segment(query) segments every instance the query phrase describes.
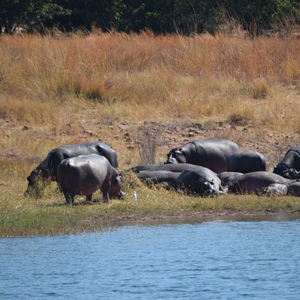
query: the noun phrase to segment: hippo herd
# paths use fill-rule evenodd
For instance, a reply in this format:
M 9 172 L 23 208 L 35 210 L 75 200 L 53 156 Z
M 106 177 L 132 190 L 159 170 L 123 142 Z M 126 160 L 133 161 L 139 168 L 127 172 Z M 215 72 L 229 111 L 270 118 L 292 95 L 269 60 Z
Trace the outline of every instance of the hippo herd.
M 111 197 L 123 198 L 125 194 L 121 191 L 122 181 L 122 174 L 130 171 L 136 174 L 141 181 L 156 184 L 162 184 L 202 196 L 229 192 L 238 193 L 261 193 L 285 195 L 290 194 L 300 197 L 300 145 L 291 147 L 283 158 L 274 169 L 273 173 L 266 171 L 266 160 L 260 153 L 251 151 L 241 151 L 236 143 L 226 139 L 208 139 L 189 142 L 182 146 L 172 149 L 167 155 L 167 159 L 163 165 L 148 164 L 140 165 L 124 170 L 119 173 L 116 169 L 118 165 L 116 152 L 107 145 L 95 142 L 61 146 L 52 150 L 47 156 L 30 174 L 27 179 L 28 183 L 27 194 L 35 185 L 38 178 L 45 180 L 50 179 L 57 182 L 63 193 L 67 203 L 74 203 L 75 195 L 85 195 L 87 201 L 92 199 L 92 194 L 99 189 L 103 192 L 104 201 L 108 202 Z

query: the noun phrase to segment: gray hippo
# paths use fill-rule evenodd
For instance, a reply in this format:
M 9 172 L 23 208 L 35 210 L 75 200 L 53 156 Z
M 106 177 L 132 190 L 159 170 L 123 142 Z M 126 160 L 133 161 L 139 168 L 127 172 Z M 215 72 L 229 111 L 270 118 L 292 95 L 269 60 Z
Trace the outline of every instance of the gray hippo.
M 205 167 L 198 166 L 198 167 L 183 171 L 177 179 L 176 182 L 176 189 L 185 189 L 191 192 L 196 193 L 201 195 L 201 196 L 215 193 L 217 194 L 224 193 L 223 189 L 221 185 L 221 181 L 214 172 L 209 169 Z
M 228 163 L 228 158 L 233 154 L 239 151 L 238 145 L 231 141 L 226 139 L 209 139 L 207 140 L 197 140 L 188 143 L 180 147 L 174 148 L 167 154 L 168 158 L 165 164 L 170 164 L 185 163 L 197 165 L 202 166 L 208 168 L 214 172 L 219 173 L 227 171 Z
M 177 172 L 159 171 L 142 171 L 136 174 L 138 178 L 142 181 L 146 181 L 147 183 L 151 182 L 155 184 L 159 183 L 159 184 L 163 183 L 167 183 L 171 186 L 175 187 L 177 178 L 178 178 L 181 173 L 182 172 Z
M 243 175 L 243 173 L 237 172 L 223 172 L 217 175 L 218 177 L 221 181 L 222 186 L 223 186 L 227 185 L 229 181 L 235 178 L 235 177 Z
M 181 172 L 188 169 L 195 167 L 196 167 L 196 165 L 188 164 L 182 163 L 184 164 L 164 164 L 160 165 L 150 164 L 146 164 L 138 165 L 134 167 L 127 169 L 121 171 L 121 173 L 129 171 L 131 171 L 135 173 L 137 173 L 141 171 L 157 171 L 176 172 Z
M 35 185 L 36 178 L 39 176 L 44 180 L 51 178 L 52 181 L 57 181 L 57 168 L 60 163 L 65 159 L 81 155 L 96 154 L 101 155 L 107 158 L 110 163 L 113 167 L 117 168 L 118 165 L 116 152 L 108 146 L 104 144 L 96 142 L 88 142 L 90 143 L 85 143 L 70 145 L 64 145 L 54 149 L 50 151 L 46 158 L 35 168 L 27 178 L 28 182 L 28 187 L 26 192 L 29 192 L 29 189 Z
M 236 193 L 244 193 L 259 192 L 264 188 L 274 183 L 285 184 L 283 185 L 289 186 L 293 182 L 288 179 L 284 178 L 279 175 L 269 172 L 259 171 L 245 174 L 237 177 L 228 182 L 228 191 Z
M 262 188 L 261 192 L 263 193 L 261 194 L 268 194 L 269 196 L 272 195 L 277 194 L 281 196 L 287 195 L 288 189 L 288 187 L 284 184 L 277 183 L 273 183 L 268 186 L 263 188 Z
M 75 195 L 86 195 L 86 200 L 88 201 L 92 200 L 92 194 L 99 189 L 101 189 L 105 203 L 109 201 L 109 197 L 112 196 L 120 198 L 124 196 L 124 194 L 121 190 L 122 178 L 117 170 L 111 166 L 110 162 L 103 156 L 92 154 L 90 155 L 83 155 L 66 159 L 60 163 L 57 169 L 57 178 L 66 199 L 67 203 L 74 203 Z
M 257 152 L 251 151 L 242 151 L 232 154 L 228 159 L 228 172 L 236 172 L 247 173 L 259 171 L 266 171 L 266 161 L 265 157 L 261 154 Z
M 300 177 L 300 145 L 297 145 L 290 148 L 285 155 L 285 156 L 277 165 L 274 169 L 274 173 L 289 179 L 299 179 Z
M 290 194 L 294 196 L 300 196 L 300 182 L 294 182 L 288 186 L 288 194 Z

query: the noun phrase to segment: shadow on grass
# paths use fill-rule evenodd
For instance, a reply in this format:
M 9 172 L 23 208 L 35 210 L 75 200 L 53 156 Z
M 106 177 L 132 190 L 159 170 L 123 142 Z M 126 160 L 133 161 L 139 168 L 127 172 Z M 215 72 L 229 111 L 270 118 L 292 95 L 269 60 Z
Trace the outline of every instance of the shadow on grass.
M 102 203 L 106 203 L 100 198 L 96 198 L 91 201 L 82 200 L 78 201 L 74 200 L 76 201 L 72 204 L 68 204 L 67 202 L 63 202 L 63 204 L 61 201 L 54 203 L 45 205 L 48 207 L 53 207 L 68 206 L 85 206 L 94 205 Z

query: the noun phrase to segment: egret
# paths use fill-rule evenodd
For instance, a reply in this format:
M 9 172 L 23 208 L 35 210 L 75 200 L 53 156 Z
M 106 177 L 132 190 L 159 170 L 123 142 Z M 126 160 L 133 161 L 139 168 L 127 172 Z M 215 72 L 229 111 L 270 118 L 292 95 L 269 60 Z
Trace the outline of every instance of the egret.
M 134 202 L 136 202 L 137 198 L 136 192 L 134 190 L 133 195 L 132 197 Z

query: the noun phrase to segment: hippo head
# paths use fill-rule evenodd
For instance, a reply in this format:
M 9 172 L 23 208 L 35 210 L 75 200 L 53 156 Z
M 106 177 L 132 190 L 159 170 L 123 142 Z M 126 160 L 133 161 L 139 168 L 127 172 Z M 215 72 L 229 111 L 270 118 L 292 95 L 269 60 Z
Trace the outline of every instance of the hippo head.
M 289 169 L 284 171 L 283 170 L 283 175 L 281 175 L 285 178 L 290 179 L 298 179 L 300 174 L 300 172 L 299 172 L 294 169 Z
M 32 188 L 36 185 L 37 181 L 41 179 L 44 181 L 48 176 L 48 172 L 46 170 L 44 171 L 40 169 L 34 169 L 27 178 L 28 184 L 27 191 L 26 189 L 25 194 L 28 194 Z
M 219 192 L 216 188 L 214 184 L 214 183 L 213 179 L 212 181 L 203 181 L 205 180 L 201 181 L 202 185 L 203 193 L 204 195 L 208 195 L 219 194 Z
M 117 175 L 112 178 L 111 182 L 111 186 L 109 192 L 109 196 L 112 197 L 118 197 L 116 198 L 120 199 L 125 197 L 125 193 L 121 190 L 121 187 L 123 182 L 122 177 L 120 173 L 117 174 Z
M 164 164 L 172 164 L 183 163 L 187 163 L 186 158 L 186 157 L 182 148 L 174 148 L 176 149 L 172 149 L 167 155 L 168 157 L 167 161 L 164 162 Z

